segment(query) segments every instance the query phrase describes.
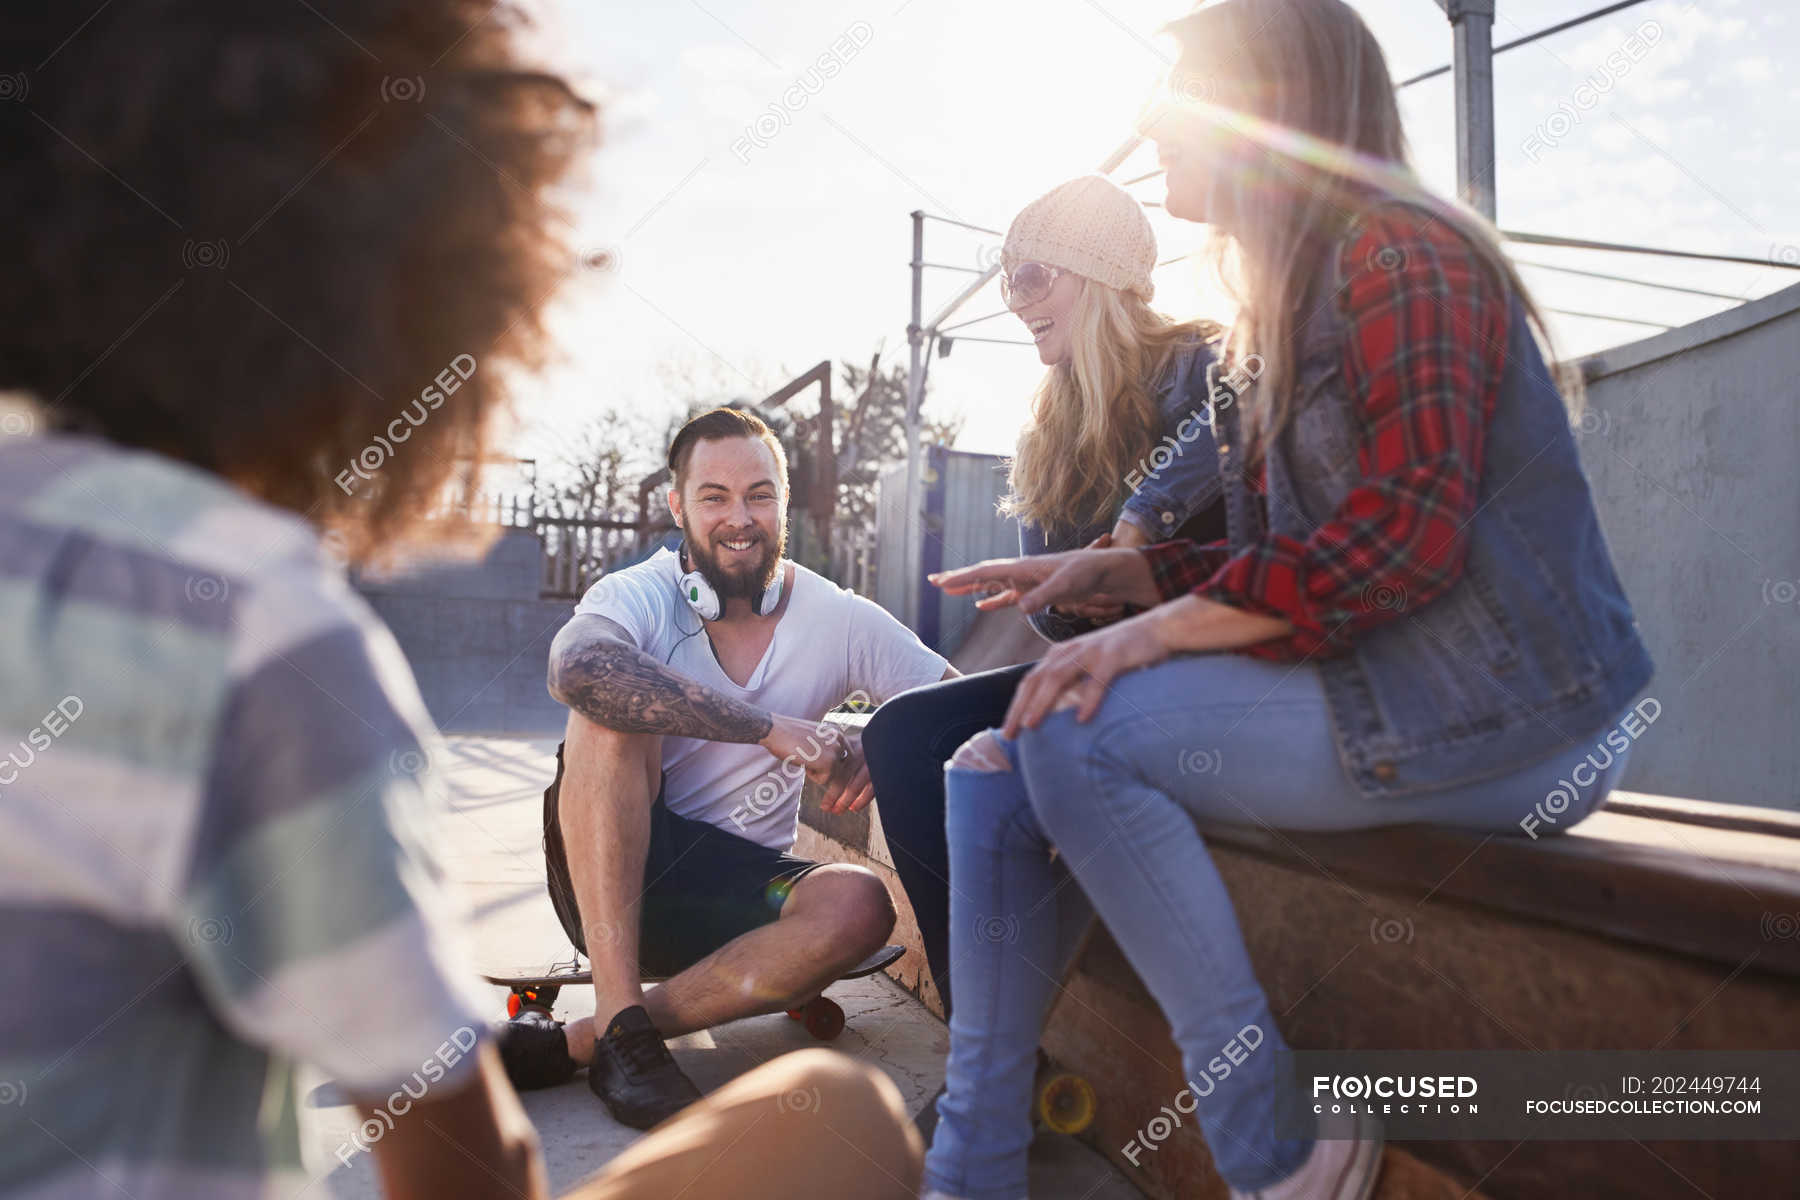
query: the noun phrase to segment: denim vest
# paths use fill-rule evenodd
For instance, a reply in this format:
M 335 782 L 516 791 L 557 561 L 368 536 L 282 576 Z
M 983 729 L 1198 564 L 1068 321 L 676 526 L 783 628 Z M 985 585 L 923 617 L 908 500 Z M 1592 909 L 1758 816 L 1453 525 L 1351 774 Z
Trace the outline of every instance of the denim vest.
M 1366 797 L 1405 797 L 1506 774 L 1601 731 L 1649 681 L 1654 668 L 1609 555 L 1562 400 L 1528 327 L 1523 305 L 1512 297 L 1505 368 L 1485 442 L 1476 513 L 1465 530 L 1468 557 L 1456 583 L 1416 609 L 1374 587 L 1361 603 L 1400 611 L 1392 620 L 1361 635 L 1347 654 L 1317 659 L 1340 759 L 1355 787 Z M 1267 452 L 1266 503 L 1249 487 L 1240 444 L 1240 411 L 1214 364 L 1209 375 L 1232 551 L 1239 552 L 1273 533 L 1303 540 L 1332 517 L 1347 493 L 1361 481 L 1355 415 L 1343 371 L 1347 324 L 1335 300 L 1342 290 L 1340 245 L 1330 254 L 1331 270 L 1303 312 L 1293 416 Z
M 1125 483 L 1131 490 L 1121 509 L 1134 515 L 1156 541 L 1173 538 L 1190 519 L 1219 502 L 1224 485 L 1210 425 L 1209 386 L 1216 361 L 1211 347 L 1199 341 L 1173 353 L 1152 390 L 1160 415 L 1160 439 L 1128 471 Z M 1114 527 L 1113 519 L 1090 523 L 1079 529 L 1059 529 L 1052 536 L 1030 523 L 1019 521 L 1020 555 L 1025 556 L 1080 548 Z M 1060 641 L 1099 628 L 1093 621 L 1068 617 L 1043 609 L 1025 615 L 1035 630 L 1049 641 Z
M 1211 430 L 1210 387 L 1218 381 L 1212 370 L 1218 361 L 1210 347 L 1200 342 L 1173 354 L 1154 391 L 1161 421 L 1161 437 L 1127 473 L 1126 483 L 1132 491 L 1121 507 L 1151 533 L 1153 541 L 1170 539 L 1193 515 L 1218 502 L 1224 489 Z

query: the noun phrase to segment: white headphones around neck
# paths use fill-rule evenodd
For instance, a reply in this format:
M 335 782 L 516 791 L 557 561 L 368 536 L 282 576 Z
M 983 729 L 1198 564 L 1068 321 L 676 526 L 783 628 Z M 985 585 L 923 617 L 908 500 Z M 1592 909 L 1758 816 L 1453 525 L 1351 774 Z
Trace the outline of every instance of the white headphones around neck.
M 698 570 L 687 570 L 679 577 L 678 588 L 683 599 L 696 614 L 706 621 L 717 620 L 722 612 L 722 603 L 714 588 Z M 770 614 L 779 603 L 783 588 L 785 568 L 779 559 L 774 579 L 760 596 L 751 598 L 752 613 L 760 616 Z M 685 538 L 677 547 L 678 566 L 685 568 L 687 564 Z

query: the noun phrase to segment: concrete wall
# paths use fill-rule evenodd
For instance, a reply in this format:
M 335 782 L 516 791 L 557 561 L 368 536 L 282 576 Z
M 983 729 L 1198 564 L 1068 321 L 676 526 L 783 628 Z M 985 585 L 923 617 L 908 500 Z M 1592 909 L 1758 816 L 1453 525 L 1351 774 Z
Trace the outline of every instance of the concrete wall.
M 567 711 L 550 697 L 544 685 L 549 642 L 573 612 L 571 601 L 539 599 L 543 552 L 539 537 L 528 529 L 504 531 L 479 562 L 431 563 L 388 574 L 358 573 L 352 582 L 393 631 L 413 670 L 429 710 L 441 728 L 452 731 L 528 734 L 561 734 Z
M 1612 552 L 1658 670 L 1647 692 L 1663 703 L 1664 712 L 1635 748 L 1623 783 L 1632 790 L 1800 810 L 1800 524 L 1800 285 L 1690 325 L 1593 356 L 1583 363 L 1589 379 L 1588 411 L 1577 425 L 1583 459 Z

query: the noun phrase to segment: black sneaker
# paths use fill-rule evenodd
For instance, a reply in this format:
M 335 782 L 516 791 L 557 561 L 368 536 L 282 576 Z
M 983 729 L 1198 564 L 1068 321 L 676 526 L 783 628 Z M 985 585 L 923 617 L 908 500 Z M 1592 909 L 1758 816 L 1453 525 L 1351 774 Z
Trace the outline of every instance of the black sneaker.
M 616 1120 L 628 1126 L 645 1131 L 700 1099 L 702 1094 L 678 1066 L 642 1005 L 627 1008 L 616 1015 L 596 1042 L 588 1074 L 589 1088 L 604 1102 Z
M 496 1024 L 493 1029 L 496 1045 L 508 1078 L 516 1090 L 523 1091 L 557 1086 L 571 1079 L 578 1068 L 568 1053 L 564 1025 L 542 1009 L 526 1007 L 512 1020 Z

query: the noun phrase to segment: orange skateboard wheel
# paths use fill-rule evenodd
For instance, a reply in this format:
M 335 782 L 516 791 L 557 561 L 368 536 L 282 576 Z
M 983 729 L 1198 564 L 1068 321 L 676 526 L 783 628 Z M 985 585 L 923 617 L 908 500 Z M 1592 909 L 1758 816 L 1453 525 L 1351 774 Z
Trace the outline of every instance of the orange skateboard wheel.
M 809 1003 L 804 1010 L 802 1018 L 805 1027 L 814 1038 L 823 1041 L 835 1040 L 844 1029 L 847 1020 L 843 1011 L 834 1001 L 821 996 Z

